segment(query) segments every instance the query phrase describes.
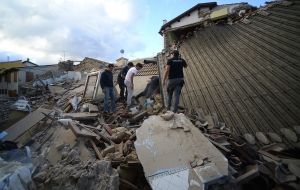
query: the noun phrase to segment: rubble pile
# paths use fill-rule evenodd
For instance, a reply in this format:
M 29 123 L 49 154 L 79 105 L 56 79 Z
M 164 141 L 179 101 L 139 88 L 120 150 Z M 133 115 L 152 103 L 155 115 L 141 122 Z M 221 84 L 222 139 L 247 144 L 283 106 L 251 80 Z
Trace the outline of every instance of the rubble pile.
M 119 177 L 116 169 L 112 169 L 110 162 L 104 160 L 98 161 L 81 161 L 79 157 L 79 153 L 75 149 L 69 150 L 64 149 L 62 160 L 55 165 L 48 167 L 44 165 L 40 172 L 33 175 L 33 179 L 37 186 L 37 189 L 68 189 L 72 190 L 91 189 L 103 189 L 112 190 L 119 189 Z
M 297 137 L 296 133 L 298 128 L 294 127 L 295 133 L 290 129 L 283 128 L 283 131 L 287 133 L 286 135 L 271 134 L 268 134 L 269 138 L 264 134 L 260 132 L 257 132 L 255 137 L 249 134 L 244 135 L 243 137 L 235 135 L 226 125 L 226 124 L 219 121 L 217 114 L 205 115 L 201 108 L 199 108 L 187 114 L 196 127 L 200 129 L 210 142 L 216 146 L 226 157 L 229 163 L 229 170 L 232 176 L 232 181 L 240 187 L 244 188 L 249 187 L 253 189 L 262 187 L 266 189 L 273 188 L 284 188 L 299 189 L 299 184 L 298 171 L 300 171 L 300 155 L 296 144 L 292 144 L 292 147 L 290 141 L 297 142 Z
M 128 110 L 122 102 L 117 102 L 117 112 L 106 116 L 102 111 L 102 106 L 94 104 L 92 100 L 82 98 L 82 96 L 85 86 L 80 83 L 74 83 L 72 87 L 51 94 L 54 101 L 47 102 L 48 104 L 52 102 L 54 108 L 52 112 L 43 114 L 42 120 L 31 127 L 34 128 L 33 135 L 30 139 L 23 140 L 23 145 L 30 141 L 30 147 L 33 153 L 33 162 L 36 168 L 33 174 L 33 180 L 39 189 L 82 189 L 82 187 L 89 189 L 113 189 L 116 187 L 123 189 L 150 189 L 143 172 L 143 168 L 138 158 L 134 145 L 136 138 L 135 131 L 149 115 L 157 114 L 162 108 L 161 98 L 159 94 L 155 95 L 152 101 L 141 98 L 135 101 L 136 106 Z M 108 168 L 107 173 L 103 173 L 103 167 Z M 93 183 L 86 185 L 91 179 Z M 144 101 L 144 106 L 138 103 Z M 76 103 L 72 101 L 76 96 Z

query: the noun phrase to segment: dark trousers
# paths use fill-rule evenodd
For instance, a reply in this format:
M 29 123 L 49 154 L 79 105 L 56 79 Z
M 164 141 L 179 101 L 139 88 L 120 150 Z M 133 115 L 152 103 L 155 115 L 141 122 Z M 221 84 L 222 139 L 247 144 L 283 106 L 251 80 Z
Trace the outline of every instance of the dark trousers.
M 103 90 L 104 96 L 105 94 L 104 101 L 104 112 L 114 112 L 116 111 L 115 100 L 114 91 L 113 87 L 105 87 Z M 111 105 L 109 105 L 109 98 L 110 100 Z
M 167 109 L 170 110 L 171 108 L 172 102 L 172 98 L 174 94 L 175 101 L 173 109 L 173 112 L 177 112 L 178 110 L 179 101 L 182 87 L 183 87 L 184 83 L 184 82 L 183 78 L 178 78 L 174 79 L 169 79 L 168 82 L 167 90 L 168 96 L 168 102 Z
M 125 100 L 127 99 L 127 93 L 128 95 L 126 84 L 125 86 L 124 81 L 118 81 L 119 86 L 120 90 L 120 99 Z

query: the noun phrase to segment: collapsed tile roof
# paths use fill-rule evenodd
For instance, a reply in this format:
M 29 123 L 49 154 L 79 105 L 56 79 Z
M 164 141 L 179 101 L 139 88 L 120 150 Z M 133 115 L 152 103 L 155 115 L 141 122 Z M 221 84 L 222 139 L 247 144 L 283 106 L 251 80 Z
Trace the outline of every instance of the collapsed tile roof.
M 185 85 L 182 92 L 182 102 L 186 108 L 193 108 L 202 107 L 205 113 L 211 113 L 216 112 L 220 118 L 238 134 L 251 133 L 258 131 L 268 132 L 269 131 L 277 132 L 282 127 L 290 127 L 300 124 L 300 8 L 300 1 L 294 1 L 293 5 L 287 6 L 277 4 L 266 10 L 262 14 L 258 12 L 248 18 L 248 22 L 238 22 L 231 25 L 214 26 L 200 29 L 194 32 L 193 36 L 185 40 L 179 49 L 182 57 L 187 60 L 189 66 L 185 71 Z
M 138 72 L 137 76 L 145 76 L 156 75 L 160 74 L 158 72 L 158 68 L 157 64 L 154 64 L 151 63 L 147 64 L 143 64 L 143 68 Z
M 91 71 L 92 69 L 96 69 L 96 70 L 100 68 L 104 68 L 107 65 L 111 63 L 99 60 L 92 58 L 86 57 L 79 63 L 81 64 L 76 65 L 74 68 L 75 71 Z

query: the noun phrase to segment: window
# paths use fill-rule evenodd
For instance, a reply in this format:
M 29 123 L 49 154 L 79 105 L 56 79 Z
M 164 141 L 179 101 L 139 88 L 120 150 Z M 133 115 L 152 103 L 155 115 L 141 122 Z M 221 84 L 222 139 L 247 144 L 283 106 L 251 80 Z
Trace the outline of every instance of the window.
M 26 82 L 28 82 L 32 81 L 34 77 L 32 72 L 26 72 Z

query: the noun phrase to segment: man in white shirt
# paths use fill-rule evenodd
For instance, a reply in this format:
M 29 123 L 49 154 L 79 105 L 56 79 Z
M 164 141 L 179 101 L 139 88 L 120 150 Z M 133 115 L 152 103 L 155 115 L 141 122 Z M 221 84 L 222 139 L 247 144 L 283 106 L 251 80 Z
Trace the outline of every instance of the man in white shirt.
M 126 85 L 128 93 L 127 98 L 127 106 L 130 107 L 131 105 L 131 101 L 133 94 L 134 87 L 133 80 L 134 76 L 138 73 L 138 71 L 142 69 L 143 65 L 141 63 L 137 63 L 136 66 L 129 69 L 125 77 L 124 84 Z

